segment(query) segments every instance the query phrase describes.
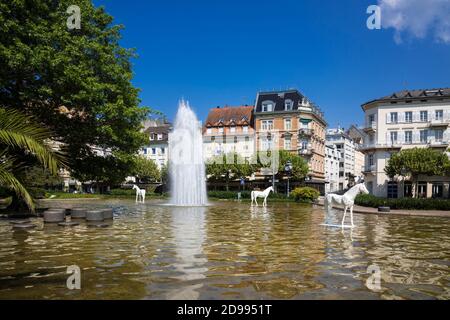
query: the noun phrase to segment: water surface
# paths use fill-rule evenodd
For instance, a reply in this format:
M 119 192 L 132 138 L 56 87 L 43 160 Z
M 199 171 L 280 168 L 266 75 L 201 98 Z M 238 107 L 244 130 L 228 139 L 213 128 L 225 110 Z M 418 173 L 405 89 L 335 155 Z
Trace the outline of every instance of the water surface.
M 100 207 L 114 207 L 115 221 L 106 228 L 89 227 L 85 223 L 73 228 L 45 225 L 38 218 L 33 221 L 39 225 L 35 230 L 14 230 L 8 220 L 0 220 L 0 299 L 232 299 L 450 299 L 450 220 L 443 218 L 364 215 L 355 215 L 356 230 L 321 227 L 325 217 L 323 209 L 292 203 L 269 203 L 268 209 L 251 207 L 249 203 L 217 202 L 206 208 L 181 208 L 161 206 L 153 202 L 138 205 L 131 201 L 103 201 L 69 202 L 75 206 Z M 67 267 L 71 265 L 77 265 L 82 269 L 81 290 L 67 290 Z M 369 275 L 367 267 L 377 265 L 381 271 L 381 290 L 371 290 L 365 285 Z M 333 211 L 337 223 L 343 212 Z

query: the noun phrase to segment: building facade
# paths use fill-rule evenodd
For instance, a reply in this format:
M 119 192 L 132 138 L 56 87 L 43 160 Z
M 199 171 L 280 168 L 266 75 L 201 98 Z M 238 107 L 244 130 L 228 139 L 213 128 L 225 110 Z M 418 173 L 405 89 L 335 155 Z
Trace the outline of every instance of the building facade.
M 327 129 L 326 142 L 326 146 L 335 146 L 340 154 L 339 175 L 338 190 L 346 190 L 362 177 L 361 167 L 361 163 L 359 163 L 359 169 L 356 162 L 356 158 L 359 157 L 360 162 L 363 154 L 357 150 L 357 145 L 351 137 L 341 128 Z
M 167 122 L 163 121 L 157 121 L 155 120 L 151 121 L 147 120 L 144 124 L 144 131 L 148 136 L 148 143 L 140 150 L 139 154 L 143 156 L 148 159 L 153 160 L 157 164 L 159 169 L 161 169 L 168 164 L 169 155 L 169 151 L 168 136 L 171 129 L 171 124 Z
M 284 91 L 264 92 L 258 92 L 254 111 L 256 136 L 255 139 L 257 151 L 264 151 L 268 149 L 268 145 L 274 144 L 276 149 L 283 150 L 298 154 L 306 160 L 310 169 L 306 183 L 316 187 L 323 192 L 325 181 L 325 132 L 327 124 L 324 119 L 324 115 L 318 107 L 313 104 L 303 95 L 297 90 L 288 90 Z
M 227 107 L 210 109 L 207 119 L 203 127 L 203 146 L 205 159 L 209 159 L 215 156 L 233 153 L 240 155 L 244 161 L 250 161 L 254 154 L 255 150 L 255 133 L 253 125 L 253 106 L 242 106 L 238 107 Z
M 398 179 L 391 181 L 385 173 L 384 169 L 392 154 L 404 149 L 417 147 L 434 149 L 443 152 L 449 147 L 450 137 L 449 125 L 450 121 L 450 89 L 435 89 L 431 90 L 423 90 L 403 91 L 365 103 L 361 106 L 365 114 L 365 124 L 364 129 L 366 136 L 360 150 L 365 154 L 365 177 L 369 191 L 376 196 L 396 198 L 412 196 L 414 191 L 411 182 Z M 418 197 L 428 197 L 445 198 L 449 197 L 449 189 L 450 177 L 437 177 L 419 176 L 418 191 Z
M 325 145 L 325 172 L 326 178 L 325 191 L 326 193 L 339 191 L 339 178 L 340 166 L 341 154 L 335 145 Z

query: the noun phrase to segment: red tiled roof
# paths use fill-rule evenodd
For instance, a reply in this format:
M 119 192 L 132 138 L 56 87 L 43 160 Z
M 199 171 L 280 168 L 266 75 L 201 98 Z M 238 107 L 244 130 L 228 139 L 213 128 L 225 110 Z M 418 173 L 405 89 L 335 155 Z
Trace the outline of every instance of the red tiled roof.
M 206 127 L 215 126 L 229 126 L 233 124 L 233 123 L 238 126 L 240 125 L 251 124 L 253 113 L 253 106 L 240 106 L 238 107 L 230 107 L 218 108 L 210 109 L 205 125 Z

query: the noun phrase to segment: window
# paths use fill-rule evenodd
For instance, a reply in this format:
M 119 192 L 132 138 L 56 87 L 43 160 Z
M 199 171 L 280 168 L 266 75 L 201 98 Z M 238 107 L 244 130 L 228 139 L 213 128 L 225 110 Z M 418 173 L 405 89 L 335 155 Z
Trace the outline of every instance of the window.
M 284 129 L 286 130 L 290 130 L 292 129 L 291 120 L 292 119 L 285 119 L 284 122 Z
M 163 139 L 163 135 L 162 134 L 158 134 L 157 137 L 158 140 L 162 140 Z
M 211 138 L 211 142 L 214 142 L 215 141 L 215 137 L 213 135 Z
M 420 133 L 420 142 L 423 143 L 427 143 L 428 139 L 428 130 L 421 130 Z
M 392 144 L 393 144 L 397 143 L 398 133 L 397 131 L 394 131 L 390 132 L 390 139 Z
M 418 185 L 418 197 L 421 198 L 426 198 L 427 196 L 427 183 L 425 182 L 419 182 Z
M 223 134 L 224 132 L 224 128 L 223 127 L 219 127 L 218 130 L 219 134 Z
M 308 149 L 309 142 L 305 140 L 306 141 L 302 141 L 301 144 L 301 149 L 304 150 Z
M 156 153 L 156 148 L 152 148 L 152 154 L 155 155 Z
M 212 132 L 212 128 L 207 128 L 207 134 L 211 134 Z
M 245 142 L 249 142 L 249 137 L 247 135 L 245 138 Z
M 445 131 L 441 130 L 435 130 L 435 138 L 436 142 L 442 142 L 443 140 L 443 132 Z
M 161 148 L 161 154 L 164 155 L 165 153 L 165 148 Z
M 242 129 L 244 133 L 248 133 L 248 126 L 243 126 Z
M 412 183 L 410 182 L 405 182 L 404 185 L 404 197 L 409 197 L 411 198 L 413 196 L 412 189 L 413 191 L 412 187 Z
M 285 137 L 284 140 L 284 149 L 287 150 L 291 150 L 291 137 Z
M 286 111 L 290 111 L 293 110 L 293 101 L 288 99 L 288 100 L 285 101 L 285 109 Z
M 145 156 L 147 153 L 147 148 L 143 148 L 143 152 Z
M 442 121 L 443 119 L 443 110 L 436 110 L 435 113 L 435 120 Z
M 236 137 L 234 137 L 234 143 L 236 144 L 238 142 L 238 138 Z
M 426 111 L 420 111 L 420 121 L 423 122 L 427 122 L 428 120 L 428 112 Z
M 369 121 L 369 125 L 373 125 L 375 122 L 375 116 L 376 115 L 372 114 L 370 116 L 369 114 L 368 121 Z
M 412 131 L 406 131 L 404 132 L 405 136 L 405 143 L 407 144 L 411 144 L 412 142 Z
M 267 101 L 262 103 L 262 112 L 272 112 L 274 108 L 274 103 L 270 101 Z
M 374 164 L 374 156 L 375 155 L 371 154 L 368 156 L 368 162 L 369 166 L 373 166 Z
M 409 112 L 405 112 L 405 122 L 410 123 L 412 122 L 413 116 L 413 115 L 411 111 L 407 111 Z
M 397 123 L 398 121 L 398 113 L 396 112 L 391 112 L 390 115 L 390 123 Z
M 155 136 L 152 132 L 150 135 L 150 139 L 151 141 L 155 140 Z
M 273 130 L 273 120 L 262 120 L 261 123 L 261 129 L 265 131 Z
M 443 184 L 441 183 L 434 183 L 432 186 L 432 197 L 435 198 L 442 198 L 443 196 Z
M 236 131 L 236 127 L 235 126 L 231 126 L 230 129 L 230 133 L 235 133 Z
M 391 182 L 393 181 L 389 182 L 388 181 L 387 192 L 387 198 L 397 198 L 398 196 L 398 184 L 395 182 Z

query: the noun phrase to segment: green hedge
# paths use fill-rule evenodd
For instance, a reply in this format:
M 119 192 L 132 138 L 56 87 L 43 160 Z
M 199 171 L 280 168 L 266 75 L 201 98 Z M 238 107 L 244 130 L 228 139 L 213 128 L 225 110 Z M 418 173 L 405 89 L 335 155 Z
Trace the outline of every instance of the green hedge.
M 319 197 L 321 193 L 317 190 L 313 188 L 309 187 L 300 187 L 294 189 L 291 194 L 297 202 L 312 202 L 316 201 Z
M 358 195 L 355 200 L 356 204 L 361 206 L 377 208 L 381 206 L 387 206 L 393 209 L 404 209 L 427 210 L 450 210 L 450 199 L 428 199 L 406 198 L 391 199 L 383 198 L 379 198 L 375 196 L 371 195 Z
M 236 191 L 209 191 L 208 193 L 208 197 L 210 198 L 223 199 L 237 199 L 238 192 Z M 274 199 L 281 199 L 288 200 L 288 199 L 285 194 L 279 193 L 274 193 L 270 192 L 269 198 Z M 251 199 L 251 191 L 241 191 L 241 199 Z

